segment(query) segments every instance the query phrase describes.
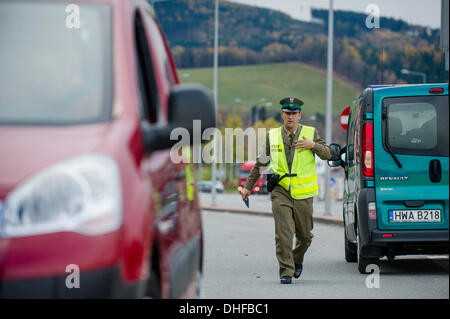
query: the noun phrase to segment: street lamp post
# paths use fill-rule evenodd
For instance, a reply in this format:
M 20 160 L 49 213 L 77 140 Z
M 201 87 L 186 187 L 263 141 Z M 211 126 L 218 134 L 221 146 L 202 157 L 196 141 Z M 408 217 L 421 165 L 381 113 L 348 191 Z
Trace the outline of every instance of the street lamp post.
M 401 72 L 402 74 L 411 75 L 421 76 L 422 78 L 423 83 L 427 83 L 427 77 L 426 73 L 422 72 L 413 71 L 406 69 L 402 69 Z
M 330 0 L 329 12 L 328 21 L 328 42 L 327 65 L 327 89 L 326 112 L 326 143 L 329 145 L 332 141 L 332 94 L 333 72 L 333 43 L 334 31 L 333 29 L 334 25 L 333 0 Z M 325 175 L 325 215 L 331 215 L 330 188 L 330 169 L 327 164 Z
M 219 9 L 219 0 L 215 0 L 215 13 L 214 36 L 214 68 L 213 77 L 214 85 L 213 83 L 214 88 L 213 88 L 216 120 L 217 123 L 218 103 L 218 43 L 218 39 Z M 217 135 L 214 131 L 213 144 L 213 148 L 212 171 L 212 176 L 211 205 L 216 207 L 216 177 L 217 179 L 216 161 L 218 152 L 217 143 Z

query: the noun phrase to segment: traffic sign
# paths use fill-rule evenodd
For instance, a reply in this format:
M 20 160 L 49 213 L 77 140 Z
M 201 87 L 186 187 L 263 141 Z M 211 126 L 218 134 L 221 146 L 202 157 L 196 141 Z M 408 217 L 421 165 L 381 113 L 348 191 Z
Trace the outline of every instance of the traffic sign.
M 350 110 L 350 106 L 348 106 L 341 112 L 340 117 L 340 124 L 342 128 L 346 131 L 347 131 L 348 126 L 348 122 Z

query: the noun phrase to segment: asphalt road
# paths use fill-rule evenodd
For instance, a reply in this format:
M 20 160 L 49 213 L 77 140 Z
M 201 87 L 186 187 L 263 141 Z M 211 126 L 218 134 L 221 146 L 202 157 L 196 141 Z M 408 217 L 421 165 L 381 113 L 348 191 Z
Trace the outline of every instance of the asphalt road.
M 366 281 L 377 283 L 366 275 L 359 274 L 355 263 L 347 263 L 344 259 L 343 227 L 338 226 L 315 223 L 313 233 L 315 237 L 310 248 L 306 254 L 302 276 L 298 279 L 294 279 L 292 285 L 280 285 L 278 274 L 278 264 L 275 256 L 274 223 L 271 217 L 203 211 L 203 218 L 205 246 L 204 273 L 202 283 L 204 298 L 215 298 L 232 299 L 238 298 L 305 299 L 388 298 L 440 298 L 449 299 L 449 263 L 448 256 L 406 256 L 398 257 L 392 262 L 382 259 L 380 265 L 379 288 L 366 288 Z

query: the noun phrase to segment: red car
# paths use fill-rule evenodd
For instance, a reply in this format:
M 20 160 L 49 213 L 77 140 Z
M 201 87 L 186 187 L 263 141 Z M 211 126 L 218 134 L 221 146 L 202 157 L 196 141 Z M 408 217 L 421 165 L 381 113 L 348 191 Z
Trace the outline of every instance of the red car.
M 153 297 L 160 298 L 196 297 L 202 270 L 202 225 L 193 165 L 172 162 L 169 149 L 178 141 L 171 139 L 172 128 L 180 127 L 192 132 L 193 119 L 201 119 L 202 130 L 216 125 L 214 105 L 208 92 L 202 86 L 180 86 L 170 51 L 152 10 L 146 1 L 101 0 L 95 1 L 18 1 L 0 1 L 0 37 L 3 42 L 0 57 L 0 297 L 89 298 Z
M 257 163 L 254 161 L 246 161 L 241 165 L 240 169 L 239 184 L 238 191 L 241 191 L 243 187 L 244 187 L 249 174 L 251 170 L 254 166 Z M 254 186 L 253 185 L 252 193 L 262 194 L 266 194 L 268 193 L 267 188 L 266 178 L 266 174 L 262 173 L 260 176 L 257 180 Z

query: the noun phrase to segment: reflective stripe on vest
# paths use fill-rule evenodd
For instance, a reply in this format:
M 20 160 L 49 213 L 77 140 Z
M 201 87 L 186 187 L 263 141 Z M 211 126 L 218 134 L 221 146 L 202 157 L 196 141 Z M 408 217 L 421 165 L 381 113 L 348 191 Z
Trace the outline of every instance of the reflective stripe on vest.
M 291 169 L 291 172 L 289 172 L 282 138 L 281 127 L 269 130 L 270 155 L 271 159 L 269 167 L 275 174 L 282 176 L 286 174 L 298 174 L 294 177 L 286 177 L 281 180 L 279 184 L 288 191 L 294 199 L 303 199 L 318 195 L 318 186 L 314 156 L 311 150 L 305 150 L 300 153 L 298 149 L 295 152 Z M 302 126 L 299 136 L 299 140 L 305 137 L 311 140 L 314 140 L 314 127 Z
M 192 162 L 190 146 L 184 146 L 182 149 L 182 153 L 183 157 L 185 157 L 186 161 L 185 166 L 186 183 L 187 199 L 190 201 L 194 200 L 194 189 L 192 171 L 191 162 Z

